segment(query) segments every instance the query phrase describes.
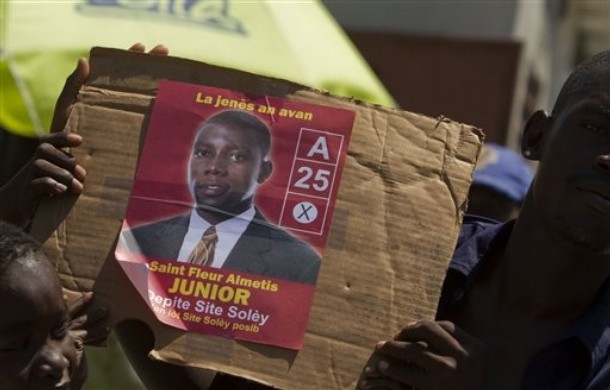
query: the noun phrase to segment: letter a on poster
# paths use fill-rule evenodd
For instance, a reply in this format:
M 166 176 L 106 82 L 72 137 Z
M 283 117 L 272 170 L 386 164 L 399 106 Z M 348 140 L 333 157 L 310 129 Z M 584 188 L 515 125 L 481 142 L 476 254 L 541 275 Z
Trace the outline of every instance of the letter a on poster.
M 116 257 L 132 283 L 160 321 L 183 330 L 295 349 L 301 349 L 332 217 L 355 115 L 353 111 L 198 85 L 166 81 L 161 83 L 150 119 L 116 253 Z M 135 271 L 134 264 L 146 264 L 146 275 Z

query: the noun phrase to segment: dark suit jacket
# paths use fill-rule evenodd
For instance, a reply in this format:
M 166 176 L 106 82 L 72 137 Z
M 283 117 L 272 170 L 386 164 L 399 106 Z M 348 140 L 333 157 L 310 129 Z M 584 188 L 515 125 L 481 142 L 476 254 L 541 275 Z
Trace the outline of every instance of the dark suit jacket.
M 280 228 L 269 224 L 257 209 L 255 216 L 229 254 L 222 268 L 235 271 L 243 272 L 304 283 L 315 284 L 320 264 L 320 259 L 317 253 L 306 243 L 296 238 Z M 176 260 L 188 229 L 190 213 L 136 227 L 122 233 L 121 243 L 131 250 L 136 251 L 147 257 L 158 259 Z

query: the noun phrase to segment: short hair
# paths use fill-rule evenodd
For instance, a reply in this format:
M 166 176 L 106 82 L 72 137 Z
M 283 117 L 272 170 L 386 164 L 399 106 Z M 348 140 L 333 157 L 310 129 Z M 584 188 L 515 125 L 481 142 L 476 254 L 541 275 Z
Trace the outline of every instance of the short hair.
M 589 59 L 581 63 L 573 70 L 564 84 L 557 98 L 552 111 L 552 116 L 557 116 L 563 109 L 570 98 L 575 95 L 583 95 L 588 93 L 592 88 L 599 87 L 599 76 L 603 74 L 610 78 L 610 50 L 605 50 L 595 55 Z
M 13 265 L 17 264 L 26 259 L 32 259 L 36 257 L 35 255 L 41 248 L 40 244 L 30 236 L 15 226 L 0 220 L 0 278 L 2 278 L 8 269 Z
M 267 156 L 269 154 L 271 146 L 271 134 L 269 128 L 265 122 L 256 116 L 246 111 L 238 110 L 227 110 L 216 114 L 209 118 L 203 123 L 197 135 L 197 137 L 204 131 L 213 126 L 220 125 L 235 127 L 242 129 L 252 130 L 257 140 L 258 145 L 261 149 L 263 157 Z

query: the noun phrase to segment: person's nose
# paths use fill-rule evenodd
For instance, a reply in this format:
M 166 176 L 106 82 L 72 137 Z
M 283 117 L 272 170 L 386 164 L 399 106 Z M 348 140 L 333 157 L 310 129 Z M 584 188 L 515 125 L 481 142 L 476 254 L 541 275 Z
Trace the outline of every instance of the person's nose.
M 608 154 L 602 154 L 597 156 L 596 161 L 596 166 L 600 169 L 604 171 L 608 174 L 610 174 L 610 153 L 606 153 Z
M 226 160 L 223 156 L 219 155 L 217 155 L 212 158 L 211 158 L 206 166 L 205 173 L 208 174 L 224 174 L 226 171 Z
M 56 341 L 48 341 L 40 352 L 36 364 L 35 371 L 36 377 L 47 379 L 56 385 L 61 385 L 70 381 L 70 375 L 69 371 L 70 367 L 70 363 L 67 357 L 63 353 L 60 343 Z

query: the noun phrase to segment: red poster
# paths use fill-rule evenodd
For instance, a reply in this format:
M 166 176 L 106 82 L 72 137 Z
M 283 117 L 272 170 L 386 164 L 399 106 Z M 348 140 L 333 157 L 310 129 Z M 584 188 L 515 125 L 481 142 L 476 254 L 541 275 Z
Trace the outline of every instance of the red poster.
M 197 85 L 166 81 L 161 83 L 148 126 L 131 196 L 115 256 L 129 278 L 161 322 L 184 330 L 300 350 L 306 328 L 318 274 L 329 229 L 355 115 L 353 111 Z

